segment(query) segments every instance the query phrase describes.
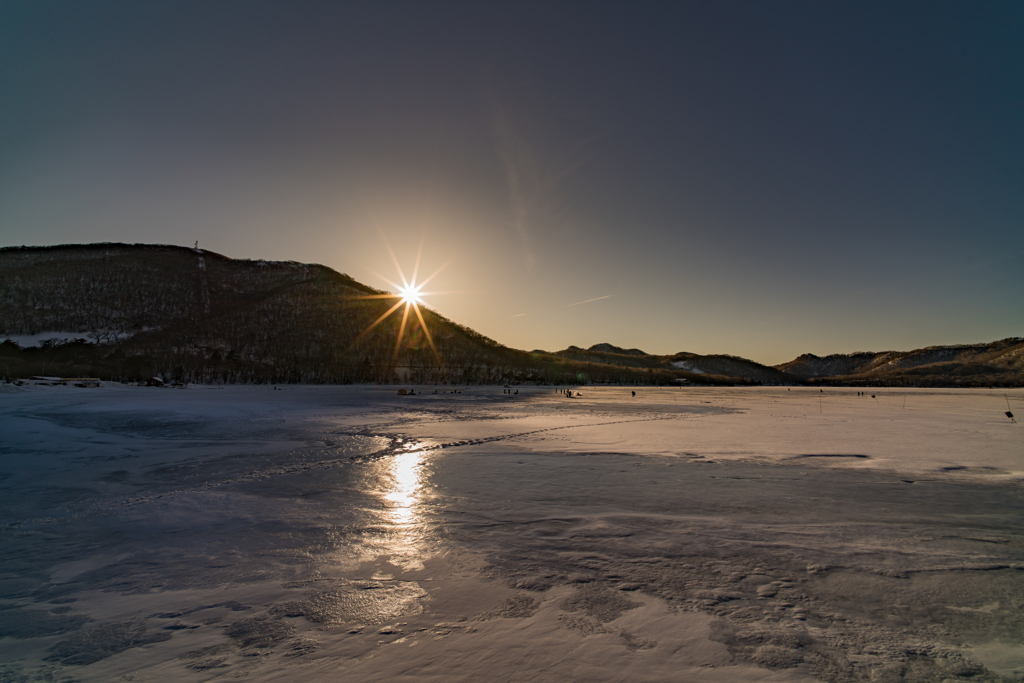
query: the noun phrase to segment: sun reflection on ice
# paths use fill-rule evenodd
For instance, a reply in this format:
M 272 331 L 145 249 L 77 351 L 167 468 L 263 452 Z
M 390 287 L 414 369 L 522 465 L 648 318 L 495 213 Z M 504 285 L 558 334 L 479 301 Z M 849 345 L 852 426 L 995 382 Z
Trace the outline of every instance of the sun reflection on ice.
M 423 504 L 427 467 L 426 462 L 432 444 L 416 441 L 410 441 L 399 445 L 399 451 L 381 460 L 377 474 L 380 485 L 380 493 L 384 508 L 381 513 L 388 528 L 376 550 L 378 557 L 387 554 L 390 563 L 408 570 L 421 569 L 428 554 L 428 549 L 425 539 L 426 521 Z
M 406 443 L 406 452 L 401 452 L 392 457 L 389 462 L 390 470 L 389 474 L 393 487 L 391 491 L 385 494 L 384 498 L 393 504 L 389 514 L 393 522 L 402 526 L 417 523 L 419 514 L 417 509 L 420 501 L 420 492 L 423 486 L 422 475 L 424 453 L 420 444 Z

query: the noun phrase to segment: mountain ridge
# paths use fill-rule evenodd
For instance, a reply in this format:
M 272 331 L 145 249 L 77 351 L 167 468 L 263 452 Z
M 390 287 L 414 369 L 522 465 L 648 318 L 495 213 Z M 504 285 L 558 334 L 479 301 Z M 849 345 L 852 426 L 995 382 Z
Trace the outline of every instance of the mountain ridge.
M 382 319 L 396 299 L 373 298 L 385 293 L 321 265 L 281 261 L 234 259 L 210 251 L 170 245 L 102 243 L 45 247 L 9 247 L 0 249 L 0 334 L 15 337 L 58 330 L 81 338 L 22 350 L 15 342 L 0 343 L 0 375 L 8 377 L 54 374 L 136 380 L 156 375 L 180 382 L 432 383 L 483 384 L 522 382 L 573 384 L 593 381 L 646 384 L 692 379 L 708 383 L 726 383 L 725 378 L 701 378 L 671 369 L 650 370 L 617 365 L 574 361 L 552 354 L 512 349 L 421 305 L 425 326 L 412 314 L 398 345 L 401 314 Z M 750 383 L 742 378 L 728 378 L 731 382 Z
M 704 355 L 685 352 L 657 355 L 604 343 L 552 352 L 515 350 L 422 306 L 426 331 L 414 315 L 400 346 L 396 344 L 399 315 L 372 326 L 392 304 L 378 296 L 385 293 L 325 266 L 287 261 L 236 259 L 207 250 L 169 245 L 101 243 L 97 244 L 0 248 L 0 338 L 25 338 L 59 330 L 72 338 L 22 350 L 16 342 L 0 343 L 0 375 L 9 377 L 60 371 L 67 376 L 100 375 L 109 378 L 145 378 L 155 374 L 191 382 L 313 382 L 503 383 L 528 382 L 559 384 L 595 382 L 635 384 L 880 384 L 942 386 L 1024 385 L 1024 340 L 1014 337 L 984 344 L 927 347 L 907 352 L 865 352 L 819 357 L 809 353 L 773 367 L 725 354 Z
M 781 371 L 812 381 L 829 381 L 859 384 L 874 381 L 878 382 L 929 383 L 942 376 L 954 384 L 966 381 L 986 385 L 1010 383 L 1016 387 L 1024 383 L 1024 337 L 1010 337 L 986 343 L 929 346 L 909 351 L 857 352 L 849 354 L 832 354 L 821 357 L 811 354 L 803 354 L 791 361 L 774 366 Z

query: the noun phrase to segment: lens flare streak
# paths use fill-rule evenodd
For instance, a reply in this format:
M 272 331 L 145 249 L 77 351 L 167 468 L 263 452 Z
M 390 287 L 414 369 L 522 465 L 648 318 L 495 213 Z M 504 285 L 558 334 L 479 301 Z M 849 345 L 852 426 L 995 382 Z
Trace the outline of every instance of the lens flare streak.
M 408 321 L 410 308 L 414 312 L 437 363 L 441 366 L 442 362 L 433 339 L 420 308 L 424 302 L 422 297 L 445 292 L 423 292 L 423 287 L 437 276 L 451 262 L 451 258 L 422 282 L 416 283 L 422 252 L 422 241 L 415 262 L 412 278 L 407 280 L 392 249 L 385 238 L 385 243 L 403 284 L 400 285 L 374 272 L 374 274 L 397 290 L 398 294 L 389 293 L 351 297 L 359 300 L 382 299 L 399 299 L 396 303 L 366 328 L 355 338 L 350 346 L 354 346 L 378 325 L 384 321 L 405 304 L 391 362 L 397 362 Z

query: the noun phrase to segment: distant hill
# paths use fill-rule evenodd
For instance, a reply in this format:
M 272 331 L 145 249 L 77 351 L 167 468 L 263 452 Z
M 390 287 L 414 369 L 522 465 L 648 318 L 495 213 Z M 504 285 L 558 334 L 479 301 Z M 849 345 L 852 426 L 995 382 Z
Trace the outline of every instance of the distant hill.
M 591 346 L 588 350 L 597 352 L 610 353 L 625 355 L 643 356 L 650 355 L 636 348 L 630 349 L 625 349 L 606 343 L 601 343 Z
M 397 300 L 359 298 L 383 293 L 323 266 L 288 262 L 237 260 L 209 251 L 158 245 L 95 244 L 0 249 L 0 334 L 17 337 L 52 332 L 77 335 L 84 341 L 13 353 L 7 344 L 7 374 L 15 374 L 13 364 L 42 370 L 36 356 L 49 358 L 49 373 L 102 374 L 109 377 L 142 378 L 157 375 L 190 382 L 361 382 L 394 381 L 499 382 L 518 374 L 539 372 L 553 379 L 560 370 L 457 324 L 427 309 L 421 309 L 442 360 L 438 364 L 418 320 L 412 317 L 396 359 L 394 348 L 401 316 L 395 314 L 363 337 L 359 336 Z
M 653 368 L 662 367 L 658 356 L 650 356 L 646 354 L 631 354 L 602 350 L 602 348 L 618 348 L 605 344 L 598 344 L 587 349 L 571 346 L 563 350 L 555 352 L 553 355 L 571 360 L 582 362 L 641 368 Z
M 648 384 L 873 384 L 943 386 L 1024 385 L 1024 340 L 1013 338 L 987 344 L 928 348 L 910 352 L 863 353 L 820 357 L 807 354 L 774 368 L 733 356 L 684 353 L 662 356 L 602 343 L 583 349 L 575 346 L 553 353 L 512 349 L 423 307 L 421 311 L 437 350 L 436 356 L 419 321 L 411 315 L 402 344 L 394 349 L 402 316 L 394 315 L 364 334 L 397 300 L 371 297 L 384 293 L 324 266 L 291 262 L 233 259 L 210 251 L 163 245 L 95 244 L 0 248 L 0 342 L 0 374 L 3 378 L 33 375 L 96 376 L 106 379 L 137 380 L 156 376 L 180 382 L 429 383 L 469 384 L 536 383 L 552 384 L 603 383 Z
M 1024 338 L 1014 337 L 993 342 L 967 345 L 933 346 L 906 352 L 889 351 L 831 355 L 820 357 L 810 354 L 802 355 L 792 361 L 775 366 L 778 370 L 819 383 L 840 383 L 856 385 L 893 385 L 944 386 L 955 385 L 980 386 L 1003 385 L 1024 386 Z
M 763 365 L 747 359 L 728 355 L 701 355 L 682 352 L 671 357 L 671 363 L 673 367 L 690 370 L 693 372 L 742 377 L 765 384 L 785 384 L 800 383 L 800 378 L 777 368 Z
M 180 382 L 433 383 L 516 383 L 576 384 L 589 382 L 668 383 L 687 374 L 669 369 L 656 372 L 614 364 L 576 361 L 552 354 L 512 349 L 425 308 L 420 308 L 437 350 L 436 356 L 419 321 L 411 315 L 401 346 L 394 352 L 402 315 L 394 315 L 362 335 L 397 299 L 363 298 L 383 293 L 324 266 L 287 262 L 233 259 L 210 251 L 163 245 L 95 244 L 0 248 L 0 339 L 14 339 L 0 345 L 0 378 L 31 375 L 98 376 L 108 379 L 138 380 L 156 376 Z M 29 337 L 54 340 L 32 348 L 18 348 Z
M 585 349 L 573 346 L 554 354 L 575 361 L 613 365 L 663 371 L 673 371 L 679 374 L 678 378 L 699 383 L 729 383 L 741 378 L 744 382 L 767 384 L 803 384 L 803 379 L 780 370 L 738 357 L 723 355 L 701 355 L 683 352 L 668 356 L 650 355 L 636 349 L 625 350 L 610 344 L 598 344 Z

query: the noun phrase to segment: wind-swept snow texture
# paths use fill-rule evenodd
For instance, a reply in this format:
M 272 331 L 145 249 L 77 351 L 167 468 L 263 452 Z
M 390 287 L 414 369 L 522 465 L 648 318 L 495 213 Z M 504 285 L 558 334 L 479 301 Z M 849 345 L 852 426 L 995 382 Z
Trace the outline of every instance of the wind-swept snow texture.
M 1021 428 L 1003 416 L 1007 404 L 1020 409 L 1024 393 L 969 390 L 858 391 L 805 389 L 637 389 L 580 387 L 571 401 L 552 389 L 423 389 L 404 397 L 385 387 L 234 387 L 144 388 L 105 384 L 100 388 L 0 385 L 0 680 L 212 680 L 339 681 L 1019 681 L 1024 676 L 1024 468 Z

